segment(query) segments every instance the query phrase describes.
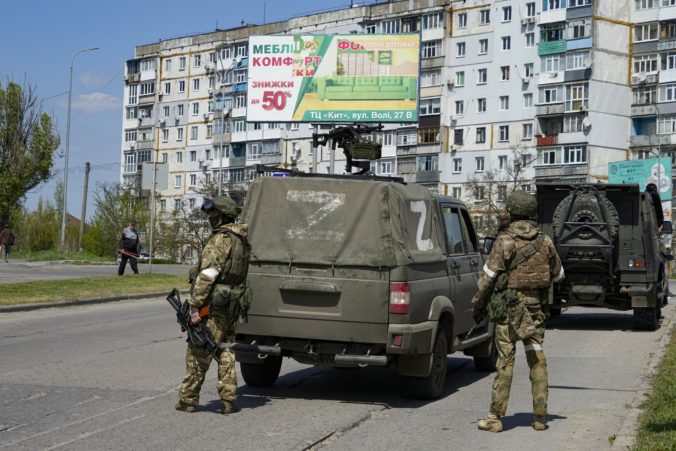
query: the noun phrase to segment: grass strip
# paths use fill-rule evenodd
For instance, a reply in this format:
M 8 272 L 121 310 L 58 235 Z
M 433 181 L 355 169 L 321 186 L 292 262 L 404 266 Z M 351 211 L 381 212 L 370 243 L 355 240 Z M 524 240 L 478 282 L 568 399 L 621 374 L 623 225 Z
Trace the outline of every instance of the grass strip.
M 189 288 L 186 275 L 147 274 L 139 274 L 137 275 L 87 278 L 59 280 L 39 281 L 5 284 L 0 285 L 0 305 L 11 305 L 60 301 L 73 301 L 134 294 L 158 292 L 168 292 L 175 287 L 182 291 Z
M 676 334 L 672 333 L 671 338 L 657 374 L 654 378 L 651 395 L 643 405 L 644 411 L 641 416 L 635 449 L 639 451 L 658 450 L 676 450 Z

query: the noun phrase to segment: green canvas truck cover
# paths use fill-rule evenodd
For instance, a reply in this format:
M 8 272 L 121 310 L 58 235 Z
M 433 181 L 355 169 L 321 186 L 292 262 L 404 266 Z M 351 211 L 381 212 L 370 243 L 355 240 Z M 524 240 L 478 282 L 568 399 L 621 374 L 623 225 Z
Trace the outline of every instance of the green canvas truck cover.
M 249 239 L 252 246 L 252 261 L 343 266 L 393 267 L 417 263 L 439 262 L 445 260 L 438 208 L 430 192 L 425 187 L 388 181 L 313 177 L 261 177 L 251 184 L 243 219 L 249 226 Z

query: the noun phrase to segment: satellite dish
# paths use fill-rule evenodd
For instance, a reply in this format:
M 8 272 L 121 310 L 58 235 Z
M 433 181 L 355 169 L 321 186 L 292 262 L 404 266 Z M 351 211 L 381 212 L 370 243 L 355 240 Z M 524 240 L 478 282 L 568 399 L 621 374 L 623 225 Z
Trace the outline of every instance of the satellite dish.
M 587 116 L 583 119 L 582 124 L 583 128 L 587 130 L 591 128 L 592 123 L 590 118 L 588 117 L 590 116 Z

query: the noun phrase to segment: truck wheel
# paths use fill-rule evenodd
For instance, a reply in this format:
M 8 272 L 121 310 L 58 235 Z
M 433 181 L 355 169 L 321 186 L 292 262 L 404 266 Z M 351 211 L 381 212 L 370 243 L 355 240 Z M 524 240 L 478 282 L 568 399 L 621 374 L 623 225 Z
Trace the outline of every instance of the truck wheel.
M 282 356 L 272 356 L 270 355 L 265 358 L 261 364 L 248 363 L 244 362 L 240 362 L 240 366 L 243 378 L 247 385 L 254 387 L 266 387 L 274 385 L 280 373 L 282 361 Z
M 473 356 L 474 365 L 477 370 L 482 371 L 492 372 L 496 370 L 497 361 L 498 357 L 497 347 L 495 343 L 495 336 L 493 336 L 488 340 L 479 346 L 484 346 L 488 347 L 488 357 L 483 357 Z
M 409 386 L 412 396 L 423 399 L 435 399 L 440 397 L 444 389 L 447 370 L 447 350 L 448 346 L 446 334 L 442 327 L 438 330 L 432 355 L 432 365 L 430 373 L 427 377 L 413 377 L 407 378 L 410 384 Z
M 659 320 L 659 308 L 655 307 L 650 307 L 646 308 L 634 308 L 633 319 L 634 317 L 634 329 L 641 330 L 648 330 L 653 331 L 658 328 Z
M 593 193 L 588 193 L 584 192 L 577 195 L 575 203 L 570 210 L 568 219 L 565 217 L 568 212 L 573 195 L 569 195 L 558 204 L 552 216 L 552 225 L 555 236 L 560 236 L 566 219 L 573 222 L 588 222 L 597 223 L 602 222 L 602 210 L 606 213 L 608 229 L 613 240 L 616 238 L 619 230 L 619 216 L 617 210 L 611 201 L 605 197 L 600 197 L 600 205 Z M 584 240 L 595 239 L 591 233 L 587 232 L 581 232 L 577 238 Z

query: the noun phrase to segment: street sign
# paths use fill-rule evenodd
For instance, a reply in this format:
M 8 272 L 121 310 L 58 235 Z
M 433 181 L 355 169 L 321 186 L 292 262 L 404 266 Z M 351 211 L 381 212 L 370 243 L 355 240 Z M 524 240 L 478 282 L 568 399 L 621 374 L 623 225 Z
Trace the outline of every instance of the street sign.
M 155 191 L 168 189 L 168 165 L 165 163 L 144 162 L 142 166 L 142 173 L 141 188 L 145 190 L 153 190 L 153 181 L 155 184 L 154 189 Z

